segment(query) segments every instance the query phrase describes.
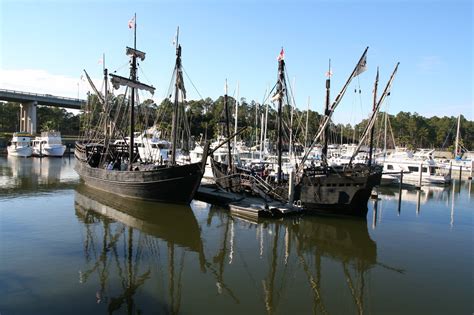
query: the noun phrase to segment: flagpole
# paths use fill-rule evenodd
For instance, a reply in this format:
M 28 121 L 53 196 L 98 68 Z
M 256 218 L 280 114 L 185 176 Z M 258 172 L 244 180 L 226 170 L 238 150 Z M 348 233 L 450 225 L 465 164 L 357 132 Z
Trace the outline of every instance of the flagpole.
M 324 113 L 325 117 L 330 117 L 330 84 L 331 74 L 330 76 L 331 70 L 331 59 L 329 59 L 328 76 L 326 80 L 326 96 L 325 109 Z M 325 130 L 324 128 L 323 139 L 322 158 L 323 166 L 326 167 L 328 166 L 327 158 L 328 146 L 329 128 L 326 126 Z
M 131 171 L 133 170 L 134 152 L 134 131 L 135 115 L 134 111 L 135 95 L 135 88 L 133 87 L 131 88 L 130 111 L 130 131 L 129 154 L 129 165 L 128 170 Z M 134 51 L 132 56 L 132 60 L 131 71 L 130 70 L 131 78 L 132 82 L 137 80 L 136 72 L 137 68 L 136 55 L 136 12 L 134 15 L 134 21 L 133 25 L 134 29 Z
M 137 26 L 136 21 L 136 12 L 134 15 L 134 48 L 136 51 L 136 31 L 137 27 L 135 26 Z

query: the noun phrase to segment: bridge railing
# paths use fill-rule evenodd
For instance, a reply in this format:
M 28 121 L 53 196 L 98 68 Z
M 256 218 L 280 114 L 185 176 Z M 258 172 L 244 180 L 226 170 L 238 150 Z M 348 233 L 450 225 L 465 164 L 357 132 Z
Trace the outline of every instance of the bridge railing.
M 53 95 L 49 94 L 44 94 L 36 93 L 21 91 L 5 89 L 0 89 L 0 93 L 2 92 L 11 93 L 17 95 L 28 95 L 40 97 L 49 98 L 53 98 L 67 100 L 72 101 L 85 102 L 85 100 L 77 98 L 73 98 L 58 96 Z

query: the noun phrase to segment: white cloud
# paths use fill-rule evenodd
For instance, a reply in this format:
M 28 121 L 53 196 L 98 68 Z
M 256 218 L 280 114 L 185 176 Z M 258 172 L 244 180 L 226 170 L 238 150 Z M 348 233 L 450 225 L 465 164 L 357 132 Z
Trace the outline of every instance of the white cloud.
M 76 77 L 54 74 L 42 69 L 28 69 L 10 70 L 0 69 L 0 88 L 28 92 L 32 93 L 47 94 L 58 96 L 76 98 L 78 97 L 84 99 L 90 88 L 88 83 L 80 79 L 80 74 Z M 98 84 L 97 87 L 100 88 L 101 80 L 99 79 L 93 79 L 94 84 Z
M 86 99 L 87 92 L 94 93 L 85 76 L 81 79 L 82 72 L 76 77 L 54 74 L 42 69 L 28 69 L 10 70 L 0 69 L 0 89 L 5 89 L 42 94 L 50 94 L 56 96 L 76 98 Z M 91 78 L 97 89 L 103 91 L 103 78 Z M 160 104 L 163 98 L 153 97 L 148 93 L 144 94 L 140 94 L 140 99 L 152 98 L 156 104 Z M 122 88 L 114 93 L 116 95 L 125 91 Z
M 438 56 L 423 56 L 417 64 L 418 69 L 424 72 L 432 72 L 441 65 L 441 58 Z

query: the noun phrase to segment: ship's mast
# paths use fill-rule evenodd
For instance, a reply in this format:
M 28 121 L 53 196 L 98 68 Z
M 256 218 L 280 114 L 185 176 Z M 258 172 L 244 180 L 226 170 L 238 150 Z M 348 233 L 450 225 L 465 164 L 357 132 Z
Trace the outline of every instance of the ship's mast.
M 107 148 L 108 142 L 108 129 L 109 119 L 108 114 L 109 110 L 108 105 L 108 71 L 105 66 L 105 54 L 103 54 L 102 62 L 103 64 L 104 84 L 104 110 L 106 114 L 105 117 L 104 130 L 105 140 L 105 144 Z
M 234 134 L 238 133 L 237 132 L 238 124 L 238 108 L 239 102 L 238 104 L 239 96 L 239 82 L 237 82 L 237 97 L 235 101 L 235 111 L 234 130 Z M 234 139 L 234 146 L 233 151 L 236 152 L 237 148 L 237 137 L 235 134 Z
M 369 132 L 374 125 L 376 119 L 375 119 L 377 114 L 380 109 L 381 105 L 385 99 L 389 94 L 393 80 L 398 69 L 399 63 L 400 62 L 398 62 L 395 67 L 388 82 L 387 83 L 383 92 L 380 97 L 380 98 L 377 103 L 373 112 L 372 113 L 367 126 L 364 130 L 364 131 L 361 137 L 358 145 L 354 151 L 352 155 L 348 164 L 351 165 L 354 158 L 358 153 L 362 144 L 366 139 L 369 133 Z
M 330 112 L 330 89 L 331 67 L 331 62 L 329 58 L 329 65 L 328 74 L 327 72 L 328 77 L 326 80 L 326 92 L 325 111 L 325 115 L 329 120 Z M 323 135 L 322 159 L 322 163 L 325 167 L 328 165 L 327 160 L 328 143 L 329 131 L 329 125 L 326 125 Z
M 462 154 L 460 154 L 459 146 L 460 128 L 460 121 L 461 115 L 459 115 L 458 118 L 457 125 L 457 129 L 455 142 L 455 146 L 454 157 L 455 159 Z
M 224 102 L 225 120 L 225 125 L 226 129 L 225 132 L 226 132 L 225 136 L 229 141 L 227 141 L 228 155 L 228 172 L 231 172 L 233 167 L 232 161 L 232 157 L 230 139 L 229 140 L 230 134 L 229 118 L 228 101 L 228 92 L 227 81 L 226 79 L 225 84 Z
M 105 66 L 105 55 L 104 53 L 102 61 L 103 65 L 104 83 L 104 89 L 105 87 L 104 96 L 104 113 L 105 111 L 104 120 L 104 127 L 103 125 L 104 131 L 105 147 L 107 151 L 109 149 L 108 148 L 111 136 L 110 131 L 111 128 L 109 128 L 110 121 L 109 114 L 110 108 L 109 110 L 108 95 L 108 70 Z M 105 161 L 103 160 L 107 158 L 107 155 L 105 155 L 101 158 L 104 159 L 100 162 L 102 163 Z
M 278 145 L 277 149 L 278 153 L 278 163 L 277 182 L 281 184 L 282 174 L 282 107 L 284 90 L 284 82 L 285 78 L 284 69 L 285 62 L 284 61 L 284 54 L 283 47 L 278 60 L 279 64 L 278 69 L 279 76 L 277 85 L 278 105 L 277 127 L 278 141 Z
M 126 47 L 126 55 L 132 57 L 129 78 L 124 77 L 113 74 L 110 74 L 112 86 L 116 89 L 124 86 L 131 89 L 130 108 L 130 114 L 129 118 L 130 122 L 130 137 L 128 155 L 129 153 L 129 164 L 128 169 L 130 172 L 133 168 L 134 154 L 134 133 L 135 119 L 134 115 L 135 95 L 135 90 L 140 89 L 148 91 L 153 94 L 156 89 L 152 86 L 140 83 L 137 79 L 137 58 L 143 61 L 145 58 L 145 53 L 136 49 L 136 13 L 133 18 L 129 23 L 129 28 L 134 28 L 134 48 Z M 95 91 L 96 89 L 91 82 L 91 85 Z M 86 74 L 90 83 L 91 81 L 86 72 Z M 103 100 L 99 93 L 99 98 Z M 106 104 L 106 100 L 104 100 L 104 104 Z
M 308 96 L 307 110 L 306 117 L 305 131 L 304 142 L 304 148 L 306 151 L 307 145 L 307 140 L 308 130 L 309 112 L 310 100 L 310 96 Z
M 179 43 L 179 28 L 178 26 L 176 37 L 176 58 L 175 73 L 176 77 L 175 88 L 175 95 L 173 112 L 172 119 L 172 141 L 171 164 L 174 165 L 176 161 L 176 156 L 177 134 L 177 128 L 178 112 L 179 90 L 179 80 L 181 79 L 180 75 L 181 63 L 181 47 Z
M 379 78 L 379 69 L 377 66 L 377 72 L 374 86 L 373 99 L 373 109 L 374 113 L 376 111 L 377 103 L 377 90 Z M 370 167 L 372 164 L 373 144 L 374 130 L 375 129 L 373 125 L 372 128 L 370 130 L 370 136 L 369 153 L 368 166 Z
M 362 55 L 359 60 L 356 66 L 343 87 L 329 108 L 329 113 L 323 117 L 322 122 L 321 122 L 315 137 L 310 146 L 308 151 L 305 154 L 300 162 L 299 171 L 301 171 L 304 165 L 304 162 L 307 160 L 309 153 L 320 138 L 325 130 L 330 121 L 332 115 L 342 99 L 349 85 L 353 78 L 357 76 L 366 70 L 366 62 L 368 47 L 367 47 Z
M 289 148 L 288 153 L 289 151 L 289 157 L 290 163 L 292 157 L 294 148 L 293 147 L 293 116 L 294 110 L 293 103 L 295 102 L 291 102 L 290 108 L 291 106 L 290 119 L 290 124 L 289 143 Z M 296 94 L 295 93 L 295 83 L 296 77 L 294 77 L 293 80 L 291 88 L 292 90 L 292 95 Z
M 135 89 L 133 86 L 131 89 L 130 112 L 130 131 L 129 154 L 129 166 L 128 168 L 131 172 L 133 168 L 134 154 L 134 119 L 135 121 L 134 113 L 135 93 Z M 132 56 L 132 63 L 130 71 L 130 78 L 133 82 L 137 80 L 136 71 L 137 67 L 136 62 L 136 55 L 135 52 Z M 133 24 L 134 32 L 134 50 L 136 50 L 136 12 L 133 20 L 134 26 Z

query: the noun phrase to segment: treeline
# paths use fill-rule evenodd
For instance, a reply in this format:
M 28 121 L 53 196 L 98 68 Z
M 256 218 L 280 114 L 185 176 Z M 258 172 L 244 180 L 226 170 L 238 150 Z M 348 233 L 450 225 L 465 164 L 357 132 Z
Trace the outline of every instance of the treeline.
M 386 125 L 384 114 L 380 112 L 375 127 L 375 142 L 382 146 L 386 128 L 387 129 L 387 147 L 402 146 L 413 148 L 432 148 L 452 150 L 456 135 L 457 117 L 435 117 L 427 118 L 414 113 L 400 112 L 395 115 L 388 115 Z M 180 115 L 182 122 L 186 122 L 183 128 L 179 128 L 183 136 L 191 136 L 194 140 L 207 139 L 213 139 L 224 133 L 224 97 L 220 97 L 215 100 L 209 98 L 187 101 Z M 275 140 L 277 131 L 277 110 L 271 105 L 264 105 L 241 97 L 238 108 L 238 127 L 248 127 L 238 138 L 253 146 L 256 138 L 260 141 L 262 120 L 267 116 L 267 139 Z M 78 135 L 80 130 L 81 122 L 85 120 L 83 114 L 76 115 L 61 108 L 38 106 L 37 111 L 37 120 L 38 132 L 52 129 L 61 131 L 65 135 Z M 155 125 L 161 130 L 164 137 L 170 136 L 171 130 L 172 102 L 166 98 L 158 105 L 147 99 L 137 107 L 138 119 L 136 131 Z M 295 109 L 293 113 L 293 140 L 301 144 L 308 143 L 315 136 L 322 114 L 309 110 L 307 134 L 305 130 L 307 112 Z M 364 120 L 354 126 L 347 124 L 331 124 L 330 129 L 330 143 L 346 143 L 357 142 L 368 121 Z M 0 103 L 0 132 L 13 132 L 19 129 L 19 103 Z M 473 150 L 474 136 L 474 123 L 461 116 L 460 132 L 461 136 L 461 145 L 468 150 Z M 287 105 L 282 110 L 284 142 L 288 143 L 290 135 L 291 107 Z M 234 129 L 235 99 L 228 97 L 228 104 L 232 134 Z M 101 108 L 96 96 L 89 96 L 89 103 L 96 103 L 94 108 Z M 117 96 L 114 101 L 120 100 L 122 96 Z
M 61 131 L 62 134 L 67 135 L 76 135 L 79 133 L 80 119 L 80 115 L 76 115 L 62 108 L 41 106 L 37 106 L 37 132 L 52 130 Z M 20 121 L 20 105 L 17 103 L 8 102 L 6 103 L 0 103 L 0 132 L 12 132 L 19 131 Z

